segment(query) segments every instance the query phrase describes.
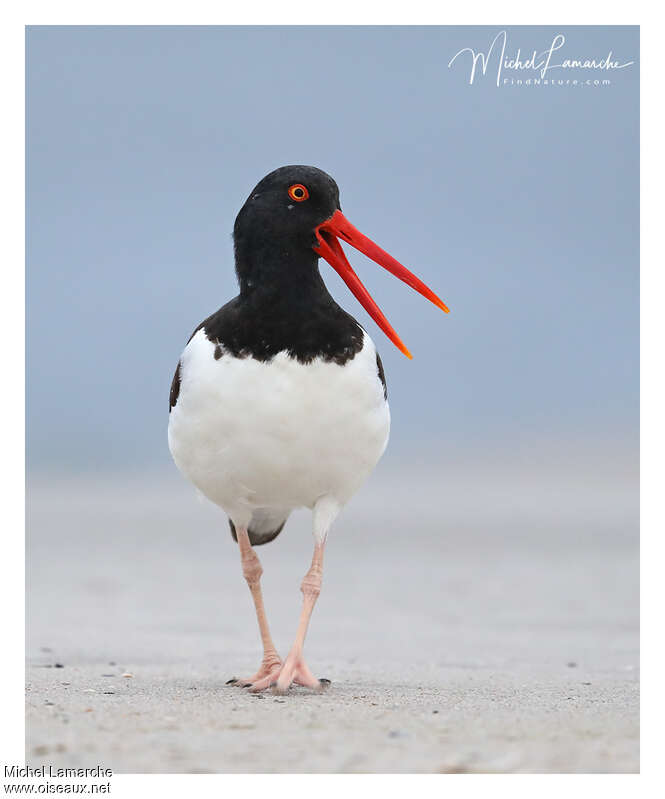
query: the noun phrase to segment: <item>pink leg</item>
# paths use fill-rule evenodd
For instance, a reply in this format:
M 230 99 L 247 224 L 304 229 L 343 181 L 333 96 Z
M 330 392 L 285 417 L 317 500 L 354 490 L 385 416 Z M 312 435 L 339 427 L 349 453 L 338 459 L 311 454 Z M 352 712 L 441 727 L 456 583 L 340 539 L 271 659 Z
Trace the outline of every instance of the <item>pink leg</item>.
M 247 529 L 237 528 L 237 537 L 240 551 L 243 574 L 249 586 L 254 601 L 263 647 L 263 660 L 257 672 L 251 677 L 244 679 L 234 679 L 228 682 L 239 686 L 261 690 L 271 684 L 278 677 L 282 663 L 271 638 L 260 585 L 260 580 L 263 570 L 260 562 L 250 543 Z
M 327 681 L 321 681 L 314 676 L 305 662 L 303 655 L 303 650 L 306 634 L 313 609 L 321 589 L 322 577 L 324 542 L 320 542 L 315 545 L 314 553 L 311 566 L 304 578 L 301 587 L 304 599 L 298 628 L 293 646 L 281 669 L 276 684 L 272 687 L 275 693 L 285 693 L 293 683 L 320 690 L 325 687 Z

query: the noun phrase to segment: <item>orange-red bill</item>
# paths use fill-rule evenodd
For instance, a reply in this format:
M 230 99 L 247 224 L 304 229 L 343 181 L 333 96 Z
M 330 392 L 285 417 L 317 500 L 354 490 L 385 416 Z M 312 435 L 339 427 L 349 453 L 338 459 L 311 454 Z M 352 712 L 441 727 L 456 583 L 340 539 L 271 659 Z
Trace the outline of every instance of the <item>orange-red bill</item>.
M 335 269 L 365 309 L 387 336 L 408 358 L 412 356 L 360 280 L 348 261 L 336 236 L 342 239 L 376 262 L 446 312 L 450 312 L 442 300 L 417 277 L 371 240 L 355 228 L 338 209 L 331 217 L 316 228 L 317 243 L 313 249 Z

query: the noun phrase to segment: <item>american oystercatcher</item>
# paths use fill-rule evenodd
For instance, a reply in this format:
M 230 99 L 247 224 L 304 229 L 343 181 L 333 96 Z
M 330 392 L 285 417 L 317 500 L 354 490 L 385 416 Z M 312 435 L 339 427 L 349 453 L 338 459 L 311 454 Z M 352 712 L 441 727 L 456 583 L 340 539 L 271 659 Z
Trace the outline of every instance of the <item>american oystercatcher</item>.
M 384 370 L 374 344 L 360 324 L 334 301 L 319 274 L 318 261 L 321 256 L 335 269 L 376 323 L 407 357 L 412 357 L 371 297 L 346 258 L 338 239 L 350 244 L 447 312 L 447 307 L 426 285 L 358 230 L 341 214 L 337 184 L 327 173 L 310 166 L 282 166 L 259 181 L 236 218 L 233 235 L 240 294 L 200 324 L 192 334 L 177 365 L 170 392 L 169 447 L 178 469 L 208 498 L 227 513 L 232 535 L 238 544 L 243 574 L 253 596 L 263 647 L 263 660 L 257 672 L 249 678 L 228 681 L 257 692 L 271 687 L 281 694 L 293 684 L 319 689 L 328 682 L 316 679 L 304 661 L 303 648 L 310 617 L 321 587 L 324 547 L 331 523 L 379 461 L 388 441 L 390 418 Z M 283 662 L 271 639 L 260 586 L 262 567 L 253 547 L 272 541 L 281 532 L 292 509 L 305 506 L 313 511 L 314 552 L 311 567 L 302 581 L 303 605 L 294 645 Z

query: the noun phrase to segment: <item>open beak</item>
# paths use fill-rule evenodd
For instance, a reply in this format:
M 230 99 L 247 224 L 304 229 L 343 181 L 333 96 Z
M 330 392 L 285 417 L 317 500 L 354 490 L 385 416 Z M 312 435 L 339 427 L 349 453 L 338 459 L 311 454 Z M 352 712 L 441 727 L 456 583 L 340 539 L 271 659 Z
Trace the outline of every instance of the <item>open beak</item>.
M 424 283 L 401 264 L 353 226 L 345 217 L 339 209 L 334 214 L 315 229 L 317 244 L 313 247 L 314 251 L 322 257 L 335 269 L 364 308 L 393 343 L 411 360 L 412 356 L 362 283 L 345 256 L 337 237 L 351 245 L 414 289 L 448 314 L 449 310 L 442 300 L 427 287 Z

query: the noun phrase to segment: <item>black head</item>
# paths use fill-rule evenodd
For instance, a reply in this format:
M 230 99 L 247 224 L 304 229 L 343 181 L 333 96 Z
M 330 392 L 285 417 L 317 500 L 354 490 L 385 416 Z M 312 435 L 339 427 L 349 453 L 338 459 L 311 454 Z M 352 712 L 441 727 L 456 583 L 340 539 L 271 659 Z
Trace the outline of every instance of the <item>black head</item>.
M 314 265 L 318 258 L 312 248 L 316 242 L 315 228 L 339 210 L 339 191 L 336 183 L 328 174 L 313 166 L 292 165 L 278 168 L 262 179 L 252 191 L 236 218 L 233 235 L 236 255 L 236 266 L 241 283 L 260 279 L 270 264 L 280 261 L 291 270 L 301 260 Z
M 321 280 L 317 262 L 321 256 L 337 271 L 363 306 L 395 344 L 406 354 L 410 354 L 370 296 L 347 260 L 338 238 L 359 250 L 447 312 L 447 307 L 424 283 L 351 224 L 340 211 L 338 186 L 329 175 L 315 166 L 283 166 L 264 177 L 253 190 L 237 216 L 234 227 L 236 266 L 242 297 L 261 295 L 271 302 L 289 300 L 292 306 L 298 300 L 302 306 L 324 296 L 329 297 Z

